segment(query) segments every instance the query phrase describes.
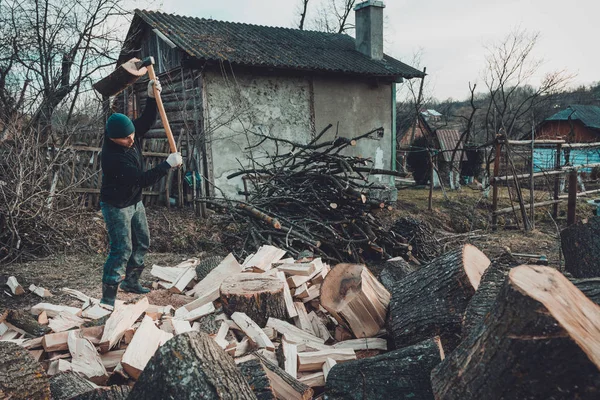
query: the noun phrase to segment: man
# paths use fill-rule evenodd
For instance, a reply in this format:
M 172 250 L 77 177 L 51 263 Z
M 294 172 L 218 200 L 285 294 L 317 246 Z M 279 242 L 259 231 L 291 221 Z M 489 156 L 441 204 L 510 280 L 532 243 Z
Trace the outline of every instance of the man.
M 102 212 L 108 231 L 110 250 L 104 266 L 101 304 L 110 308 L 114 307 L 118 286 L 124 291 L 141 294 L 148 293 L 149 289 L 142 287 L 139 282 L 139 278 L 144 268 L 144 258 L 150 243 L 148 227 L 144 206 L 142 202 L 142 189 L 152 185 L 166 175 L 169 169 L 179 167 L 182 163 L 181 153 L 173 153 L 162 163 L 150 170 L 144 171 L 142 155 L 142 138 L 155 122 L 157 109 L 153 86 L 160 92 L 162 89 L 159 80 L 148 82 L 148 96 L 146 106 L 140 118 L 132 122 L 126 115 L 115 113 L 108 118 L 105 131 L 105 138 L 101 154 L 103 177 L 100 200 Z

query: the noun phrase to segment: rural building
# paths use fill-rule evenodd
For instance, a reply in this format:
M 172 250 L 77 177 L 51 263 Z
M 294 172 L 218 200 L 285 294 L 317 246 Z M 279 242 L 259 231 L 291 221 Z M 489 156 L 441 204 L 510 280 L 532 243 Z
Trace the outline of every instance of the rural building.
M 395 85 L 403 80 L 422 76 L 422 72 L 383 53 L 383 1 L 367 1 L 356 5 L 356 40 L 347 35 L 210 20 L 136 9 L 118 64 L 135 57 L 155 56 L 155 69 L 163 84 L 163 99 L 176 141 L 179 140 L 192 169 L 200 170 L 207 178 L 205 194 L 236 196 L 245 190 L 242 176 L 228 180 L 227 176 L 241 167 L 249 167 L 251 158 L 260 163 L 276 152 L 275 146 L 258 135 L 266 135 L 306 144 L 328 125 L 333 124 L 321 140 L 331 140 L 336 135 L 350 138 L 381 127 L 372 138 L 361 140 L 346 153 L 373 158 L 376 168 L 395 169 Z M 142 109 L 145 96 L 145 82 L 139 82 L 118 96 L 115 109 L 133 116 Z M 149 133 L 149 137 L 163 141 L 164 135 L 160 126 Z M 389 182 L 388 177 L 377 176 L 377 181 Z

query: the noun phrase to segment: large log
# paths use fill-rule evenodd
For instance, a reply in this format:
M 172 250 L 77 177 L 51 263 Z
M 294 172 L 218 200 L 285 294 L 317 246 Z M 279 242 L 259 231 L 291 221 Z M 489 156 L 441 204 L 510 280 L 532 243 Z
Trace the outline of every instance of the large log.
M 422 400 L 427 399 L 433 399 L 430 378 L 431 371 L 441 360 L 439 348 L 434 340 L 430 339 L 418 344 L 377 356 L 356 360 L 334 365 L 328 374 L 325 388 L 328 399 L 394 399 L 413 398 Z
M 436 336 L 441 336 L 444 350 L 451 351 L 459 343 L 463 314 L 469 301 L 475 292 L 479 285 L 481 277 L 490 264 L 490 260 L 473 245 L 467 244 L 460 248 L 442 255 L 420 269 L 410 274 L 394 285 L 389 310 L 389 324 L 396 348 L 408 346 Z
M 252 273 L 240 273 L 226 278 L 222 283 L 220 287 L 220 298 L 225 312 L 229 317 L 235 312 L 243 313 L 247 315 L 261 327 L 265 327 L 267 320 L 271 317 L 281 319 L 287 319 L 287 311 L 284 296 L 284 284 L 278 277 Z
M 598 399 L 600 394 L 600 306 L 596 305 L 557 270 L 547 267 L 522 265 L 511 270 L 488 316 L 443 362 L 432 371 L 432 385 L 436 399 Z
M 159 348 L 147 365 L 130 393 L 130 400 L 155 398 L 160 399 L 174 398 L 231 399 L 256 399 L 256 397 L 235 365 L 233 359 L 222 350 L 211 337 L 201 332 L 189 332 L 175 337 Z
M 125 385 L 115 386 L 103 387 L 99 387 L 71 398 L 70 400 L 126 400 L 131 390 L 129 386 Z
M 466 337 L 473 328 L 484 319 L 485 315 L 488 313 L 498 294 L 510 269 L 521 264 L 509 253 L 504 253 L 493 259 L 489 267 L 482 276 L 479 286 L 467 305 L 463 318 L 461 336 Z
M 565 260 L 565 270 L 570 273 L 576 278 L 585 278 L 600 277 L 600 264 L 598 260 L 600 257 L 600 216 L 596 216 L 589 219 L 570 226 L 561 231 L 561 240 L 562 250 Z
M 391 291 L 394 284 L 405 277 L 409 274 L 417 270 L 418 267 L 410 264 L 406 261 L 400 257 L 397 257 L 386 261 L 383 265 L 383 269 L 379 275 L 379 280 L 388 291 Z
M 84 378 L 79 374 L 71 371 L 60 373 L 55 375 L 50 378 L 50 388 L 53 400 L 69 400 L 78 395 L 94 389 L 95 385 L 88 380 Z
M 42 399 L 46 400 L 51 398 L 50 386 L 48 377 L 44 371 L 41 364 L 34 360 L 27 350 L 16 344 L 9 342 L 0 342 L 0 398 L 4 398 L 14 400 L 33 400 Z
M 364 264 L 338 264 L 329 272 L 322 283 L 320 297 L 321 305 L 340 323 L 347 324 L 357 338 L 371 337 L 377 334 L 385 324 L 385 319 L 390 298 L 390 294 L 385 288 L 371 273 Z
M 20 310 L 9 310 L 6 320 L 15 326 L 23 330 L 31 335 L 35 337 L 39 337 L 49 333 L 51 329 L 49 327 L 41 325 L 30 313 Z

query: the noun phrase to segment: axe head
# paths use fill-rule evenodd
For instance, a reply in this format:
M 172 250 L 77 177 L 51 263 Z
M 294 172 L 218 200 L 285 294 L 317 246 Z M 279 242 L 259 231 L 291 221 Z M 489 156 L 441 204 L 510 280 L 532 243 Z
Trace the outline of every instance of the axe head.
M 94 89 L 100 93 L 104 97 L 108 97 L 116 95 L 143 76 L 147 73 L 147 66 L 155 63 L 153 57 L 148 57 L 142 61 L 136 58 L 133 58 L 122 64 L 118 67 L 110 74 L 101 80 L 93 84 Z

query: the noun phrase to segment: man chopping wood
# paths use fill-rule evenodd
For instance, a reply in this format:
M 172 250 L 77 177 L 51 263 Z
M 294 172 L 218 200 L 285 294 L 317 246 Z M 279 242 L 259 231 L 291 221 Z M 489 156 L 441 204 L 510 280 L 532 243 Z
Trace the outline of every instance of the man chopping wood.
M 170 168 L 177 168 L 183 163 L 180 152 L 171 153 L 166 160 L 150 170 L 144 171 L 142 153 L 142 139 L 155 122 L 157 111 L 157 103 L 155 97 L 154 84 L 159 94 L 162 89 L 158 79 L 149 81 L 147 102 L 141 117 L 133 121 L 123 114 L 115 113 L 108 118 L 105 130 L 105 138 L 102 150 L 102 168 L 103 172 L 100 203 L 108 234 L 110 250 L 104 266 L 102 282 L 102 296 L 101 303 L 109 308 L 114 307 L 119 283 L 122 290 L 133 293 L 143 294 L 151 291 L 140 285 L 139 278 L 145 266 L 144 261 L 150 242 L 147 220 L 144 206 L 142 202 L 142 189 L 151 186 L 165 176 Z

